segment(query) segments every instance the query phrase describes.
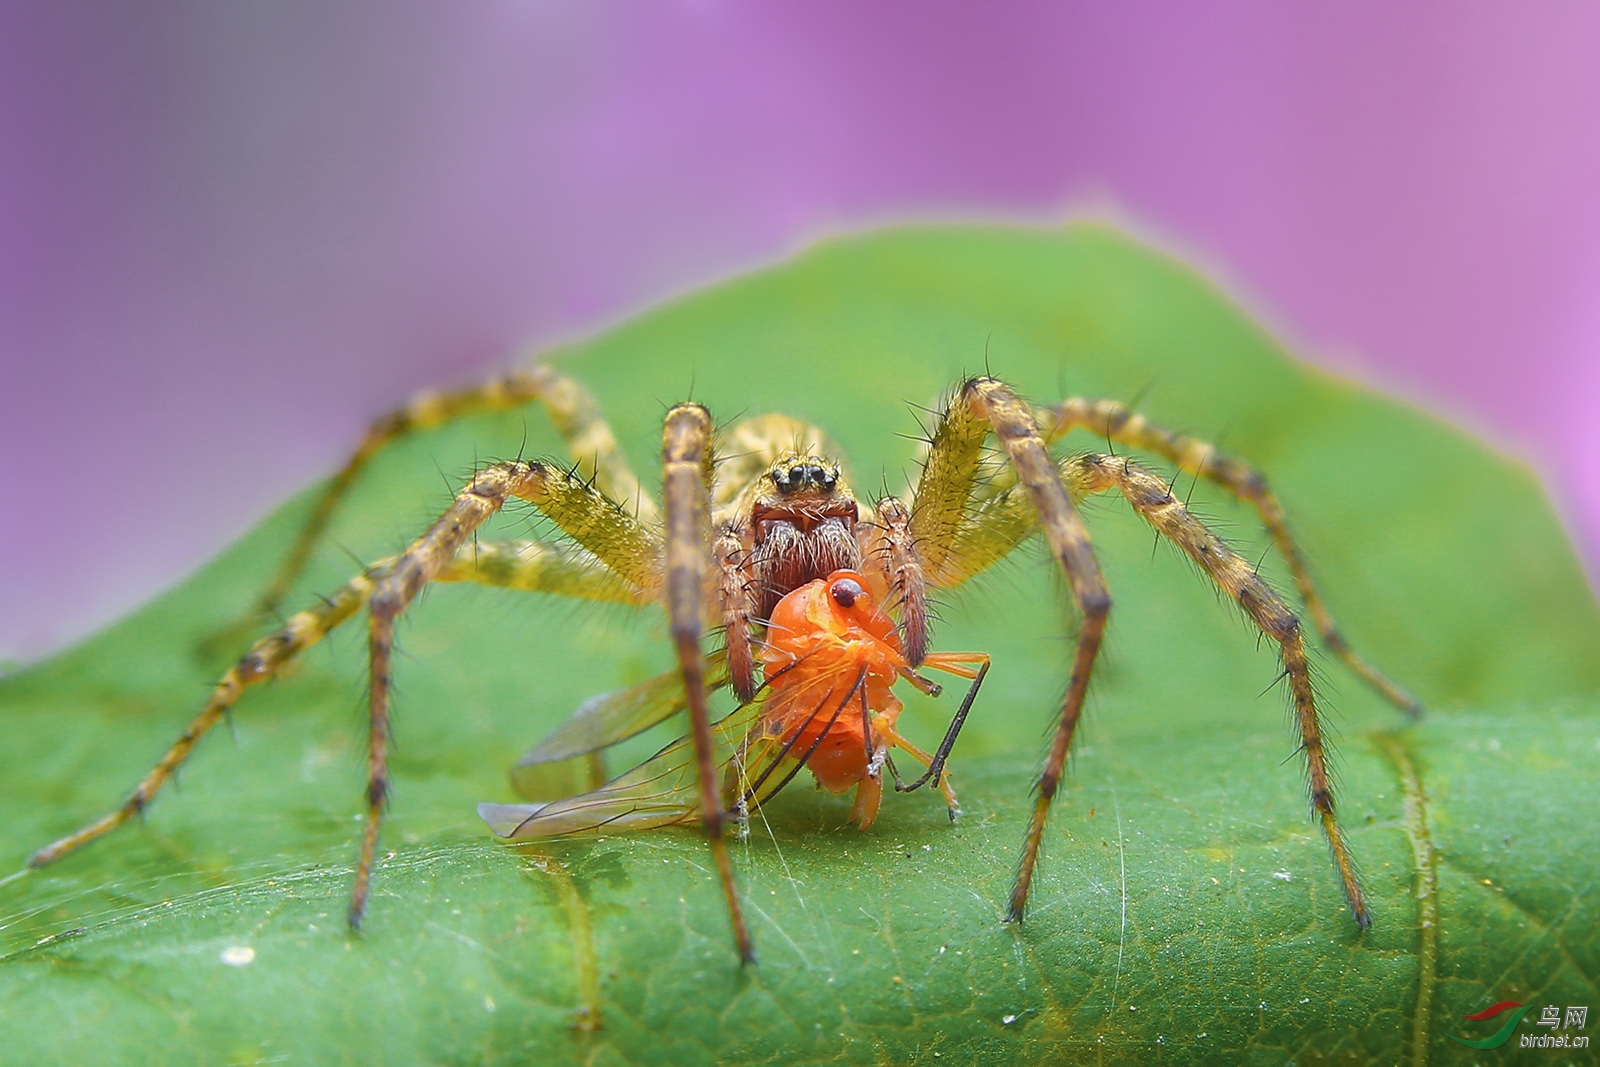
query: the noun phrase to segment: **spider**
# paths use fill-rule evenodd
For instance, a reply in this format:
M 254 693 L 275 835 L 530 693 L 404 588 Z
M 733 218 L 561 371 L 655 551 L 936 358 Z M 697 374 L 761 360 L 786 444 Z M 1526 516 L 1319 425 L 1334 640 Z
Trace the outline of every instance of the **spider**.
M 277 675 L 292 659 L 365 607 L 369 617 L 369 735 L 366 816 L 348 915 L 353 930 L 363 918 L 387 795 L 391 661 L 396 619 L 429 583 L 460 581 L 602 601 L 665 605 L 678 666 L 669 688 L 688 711 L 700 819 L 712 850 L 742 962 L 754 960 L 725 842 L 726 813 L 719 796 L 707 692 L 725 681 L 743 703 L 753 700 L 762 682 L 756 656 L 767 621 L 789 593 L 841 570 L 857 572 L 894 617 L 900 653 L 910 669 L 929 662 L 929 595 L 964 583 L 1037 533 L 1064 574 L 1080 619 L 1070 675 L 1037 788 L 1006 919 L 1022 921 L 1048 815 L 1077 726 L 1112 603 L 1075 503 L 1092 494 L 1119 491 L 1141 517 L 1178 547 L 1278 646 L 1306 766 L 1312 810 L 1322 827 L 1354 919 L 1364 929 L 1371 919 L 1336 810 L 1306 651 L 1297 617 L 1271 587 L 1179 500 L 1161 477 L 1128 457 L 1090 452 L 1057 458 L 1049 448 L 1074 428 L 1156 455 L 1253 505 L 1287 565 L 1326 648 L 1384 697 L 1414 717 L 1421 705 L 1359 658 L 1340 636 L 1262 474 L 1202 441 L 1161 429 L 1117 402 L 1074 399 L 1034 409 L 998 378 L 983 376 L 959 382 L 936 417 L 916 482 L 906 497 L 860 502 L 842 476 L 839 454 L 817 428 L 781 414 L 748 418 L 718 437 L 708 409 L 694 402 L 675 405 L 664 415 L 662 504 L 643 491 L 587 390 L 547 364 L 533 364 L 470 391 L 424 395 L 371 427 L 360 447 L 330 483 L 262 601 L 274 607 L 301 570 L 343 494 L 372 456 L 396 438 L 464 414 L 540 401 L 565 441 L 572 464 L 520 459 L 479 469 L 444 514 L 400 555 L 371 564 L 339 590 L 258 641 L 224 674 L 200 713 L 118 809 L 33 854 L 28 866 L 40 867 L 109 832 L 144 810 L 201 738 L 251 685 Z M 532 504 L 562 535 L 549 541 L 479 542 L 474 532 L 512 498 Z M 621 714 L 585 720 L 580 711 L 574 726 L 618 733 Z M 709 620 L 721 632 L 723 648 L 708 657 L 703 647 Z M 1003 460 L 991 461 L 991 435 Z

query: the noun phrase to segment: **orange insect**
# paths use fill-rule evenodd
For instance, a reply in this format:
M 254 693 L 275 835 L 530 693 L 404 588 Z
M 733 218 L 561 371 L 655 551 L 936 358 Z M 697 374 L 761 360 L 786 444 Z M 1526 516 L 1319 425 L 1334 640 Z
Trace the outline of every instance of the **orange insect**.
M 741 820 L 781 791 L 806 766 L 822 788 L 834 793 L 858 790 L 850 818 L 865 830 L 875 820 L 882 798 L 882 769 L 888 768 L 898 791 L 911 791 L 931 781 L 942 792 L 953 820 L 960 809 L 944 765 L 991 662 L 985 653 L 930 653 L 922 664 L 972 681 L 937 751 L 930 755 L 900 735 L 895 726 L 903 705 L 891 688 L 901 678 L 934 697 L 942 688 L 913 669 L 905 659 L 896 627 L 858 571 L 840 570 L 791 591 L 775 606 L 760 655 L 767 679 L 756 698 L 717 723 L 715 730 L 729 750 L 721 795 L 726 813 Z M 520 805 L 480 804 L 479 813 L 497 834 L 518 840 L 610 828 L 641 829 L 691 821 L 699 816 L 697 767 L 691 738 L 684 738 L 596 790 L 559 801 Z M 597 698 L 520 762 L 519 769 L 575 756 L 612 743 L 673 711 L 683 700 L 659 679 Z M 908 784 L 901 780 L 889 754 L 898 747 L 926 767 L 924 775 Z M 714 682 L 727 685 L 726 671 L 718 672 Z

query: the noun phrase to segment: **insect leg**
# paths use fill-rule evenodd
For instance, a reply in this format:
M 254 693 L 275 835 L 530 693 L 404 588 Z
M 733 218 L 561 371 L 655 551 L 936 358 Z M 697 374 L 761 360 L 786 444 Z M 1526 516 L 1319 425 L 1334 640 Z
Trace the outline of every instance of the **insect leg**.
M 172 746 L 118 809 L 31 855 L 28 867 L 41 867 L 114 830 L 145 809 L 199 741 L 237 701 L 247 687 L 276 676 L 290 660 L 351 617 L 366 604 L 376 585 L 388 576 L 394 561 L 386 560 L 373 565 L 316 606 L 291 616 L 280 629 L 261 639 L 219 680 L 205 705 Z
M 930 766 L 934 758 L 910 741 L 898 733 L 894 727 L 879 726 L 891 748 L 901 748 L 926 767 Z M 947 803 L 951 821 L 955 821 L 960 812 L 959 805 L 953 788 L 950 783 L 950 775 L 941 771 L 937 787 Z M 907 792 L 917 787 L 903 784 L 891 758 L 886 756 L 885 762 L 894 778 L 897 791 Z M 928 776 L 925 775 L 920 781 L 925 782 Z
M 888 755 L 887 741 L 880 754 L 873 736 L 872 714 L 868 706 L 865 686 L 857 686 L 857 703 L 859 707 L 867 762 L 867 776 L 857 783 L 855 800 L 850 817 L 865 832 L 874 821 L 881 805 L 882 789 L 881 760 L 886 760 Z M 897 715 L 901 707 L 898 701 L 894 701 L 892 708 L 885 708 L 885 717 L 891 719 Z
M 1255 507 L 1280 554 L 1284 557 L 1306 607 L 1316 625 L 1325 646 L 1371 688 L 1414 719 L 1424 710 L 1419 700 L 1372 667 L 1347 644 L 1310 575 L 1307 563 L 1289 532 L 1283 508 L 1262 474 L 1250 465 L 1226 455 L 1207 442 L 1155 426 L 1139 414 L 1114 401 L 1073 398 L 1038 413 L 1040 428 L 1047 442 L 1052 442 L 1076 426 L 1085 428 L 1100 436 L 1160 455 L 1183 470 L 1212 481 Z
M 922 754 L 907 743 L 898 743 L 923 761 L 928 770 L 923 776 L 909 785 L 902 785 L 897 779 L 896 790 L 906 792 L 919 788 L 931 779 L 938 788 L 943 788 L 942 774 L 944 765 L 962 728 L 990 665 L 990 656 L 983 653 L 934 653 L 924 661 L 924 666 L 971 678 L 972 682 L 934 755 L 928 759 L 922 759 Z M 975 664 L 977 669 L 971 669 L 967 664 Z
M 713 481 L 712 420 L 709 412 L 699 404 L 688 403 L 675 406 L 666 415 L 663 433 L 665 528 L 665 592 L 672 634 L 685 689 L 698 768 L 701 818 L 716 862 L 742 964 L 755 963 L 754 945 L 745 924 L 723 833 L 724 820 L 718 788 L 706 688 L 705 660 L 701 642 L 709 586 L 711 529 L 710 520 L 710 486 Z
M 406 406 L 374 421 L 347 462 L 325 485 L 290 550 L 258 600 L 259 612 L 274 612 L 304 568 L 333 515 L 355 481 L 374 456 L 398 439 L 469 415 L 517 408 L 538 399 L 564 440 L 579 474 L 612 499 L 633 508 L 647 523 L 656 517 L 656 506 L 629 467 L 594 398 L 570 377 L 542 363 L 510 371 L 475 388 L 455 392 L 420 392 Z
M 1163 479 L 1124 457 L 1089 454 L 1072 459 L 1070 476 L 1075 492 L 1092 493 L 1114 488 L 1120 491 L 1147 522 L 1178 546 L 1214 580 L 1280 648 L 1308 770 L 1312 806 L 1324 829 L 1355 920 L 1360 928 L 1370 925 L 1370 916 L 1345 838 L 1337 821 L 1331 783 L 1310 674 L 1298 619 L 1248 562 L 1234 552 L 1176 499 Z
M 991 429 L 1003 448 L 1019 485 L 1024 489 L 1052 553 L 1066 577 L 1074 599 L 1083 616 L 1069 683 L 1060 710 L 1058 723 L 1041 777 L 1016 881 L 1008 907 L 1007 921 L 1022 920 L 1050 806 L 1062 775 L 1111 606 L 1086 529 L 1036 428 L 1032 412 L 1003 382 L 986 377 L 966 381 L 944 411 L 926 459 L 913 508 L 912 525 L 918 551 L 931 572 L 937 573 L 952 561 L 977 483 L 984 439 Z

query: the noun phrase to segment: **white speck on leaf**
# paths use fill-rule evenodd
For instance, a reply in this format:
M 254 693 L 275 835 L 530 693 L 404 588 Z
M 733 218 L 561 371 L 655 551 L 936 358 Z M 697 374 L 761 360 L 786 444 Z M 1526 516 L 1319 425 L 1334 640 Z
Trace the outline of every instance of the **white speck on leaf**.
M 1009 1025 L 1016 1021 L 1018 1016 L 1014 1014 L 1003 1015 L 1001 1020 L 1004 1025 Z
M 1292 874 L 1288 871 L 1277 871 L 1273 873 L 1272 877 L 1281 881 L 1286 882 L 1292 881 Z
M 221 961 L 228 966 L 241 967 L 251 964 L 256 959 L 256 951 L 252 946 L 236 946 L 225 948 L 220 955 Z

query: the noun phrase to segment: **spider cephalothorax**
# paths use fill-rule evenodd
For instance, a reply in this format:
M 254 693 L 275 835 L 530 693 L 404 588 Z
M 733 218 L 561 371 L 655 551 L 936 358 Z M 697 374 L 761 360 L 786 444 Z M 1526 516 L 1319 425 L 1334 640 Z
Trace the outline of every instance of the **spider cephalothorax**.
M 738 566 L 723 590 L 722 612 L 729 625 L 726 636 L 734 688 L 742 701 L 754 696 L 757 682 L 749 646 L 753 628 L 758 632 L 785 593 L 838 570 L 859 570 L 863 555 L 856 535 L 860 508 L 836 462 L 814 452 L 789 452 L 775 460 L 718 519 L 718 543 L 738 544 Z
M 1022 919 L 1052 797 L 1062 776 L 1112 603 L 1075 502 L 1111 490 L 1184 553 L 1278 646 L 1298 728 L 1313 810 L 1331 846 L 1339 878 L 1357 924 L 1369 923 L 1368 909 L 1335 812 L 1322 731 L 1300 625 L 1287 603 L 1173 494 L 1167 481 L 1124 455 L 1053 455 L 1051 447 L 1073 428 L 1156 455 L 1185 471 L 1209 479 L 1257 509 L 1329 651 L 1397 706 L 1415 715 L 1418 703 L 1357 657 L 1336 629 L 1262 476 L 1204 442 L 1160 429 L 1116 402 L 1073 399 L 1035 409 L 996 378 L 959 382 L 938 414 L 915 483 L 906 494 L 864 505 L 850 492 L 837 450 L 814 427 L 780 414 L 743 420 L 718 436 L 709 412 L 693 402 L 672 407 L 664 419 L 661 504 L 642 488 L 585 390 L 540 364 L 469 392 L 425 398 L 374 425 L 358 452 L 330 484 L 264 600 L 271 607 L 299 571 L 342 494 L 371 455 L 395 437 L 463 413 L 541 401 L 566 440 L 574 465 L 517 460 L 479 470 L 444 515 L 400 556 L 373 564 L 338 591 L 261 640 L 222 678 L 197 718 L 119 809 L 33 855 L 38 867 L 102 835 L 139 813 L 247 686 L 278 674 L 291 659 L 366 606 L 370 617 L 370 735 L 366 825 L 350 908 L 352 926 L 363 916 L 388 784 L 390 664 L 395 620 L 431 581 L 460 581 L 602 601 L 666 606 L 678 665 L 674 674 L 590 703 L 541 746 L 548 757 L 589 752 L 686 708 L 693 789 L 671 796 L 673 816 L 697 815 L 710 838 L 742 958 L 754 959 L 723 838 L 727 801 L 719 784 L 706 694 L 725 683 L 748 703 L 763 683 L 755 650 L 779 603 L 840 571 L 892 615 L 897 632 L 893 657 L 865 657 L 834 708 L 832 682 L 799 726 L 775 728 L 783 759 L 804 764 L 856 700 L 861 705 L 851 733 L 864 747 L 858 806 L 879 787 L 874 726 L 895 676 L 934 690 L 915 668 L 929 664 L 975 680 L 922 780 L 946 787 L 940 772 L 988 661 L 982 654 L 928 653 L 928 595 L 963 583 L 1037 533 L 1065 577 L 1080 618 L 1072 665 L 1038 790 L 1006 918 Z M 513 497 L 529 503 L 551 522 L 557 536 L 538 541 L 476 541 L 477 530 Z M 788 680 L 768 687 L 791 702 L 810 700 L 812 668 L 798 666 Z M 806 623 L 820 639 L 852 639 L 861 620 Z M 724 633 L 724 653 L 707 657 L 701 644 L 708 629 Z

